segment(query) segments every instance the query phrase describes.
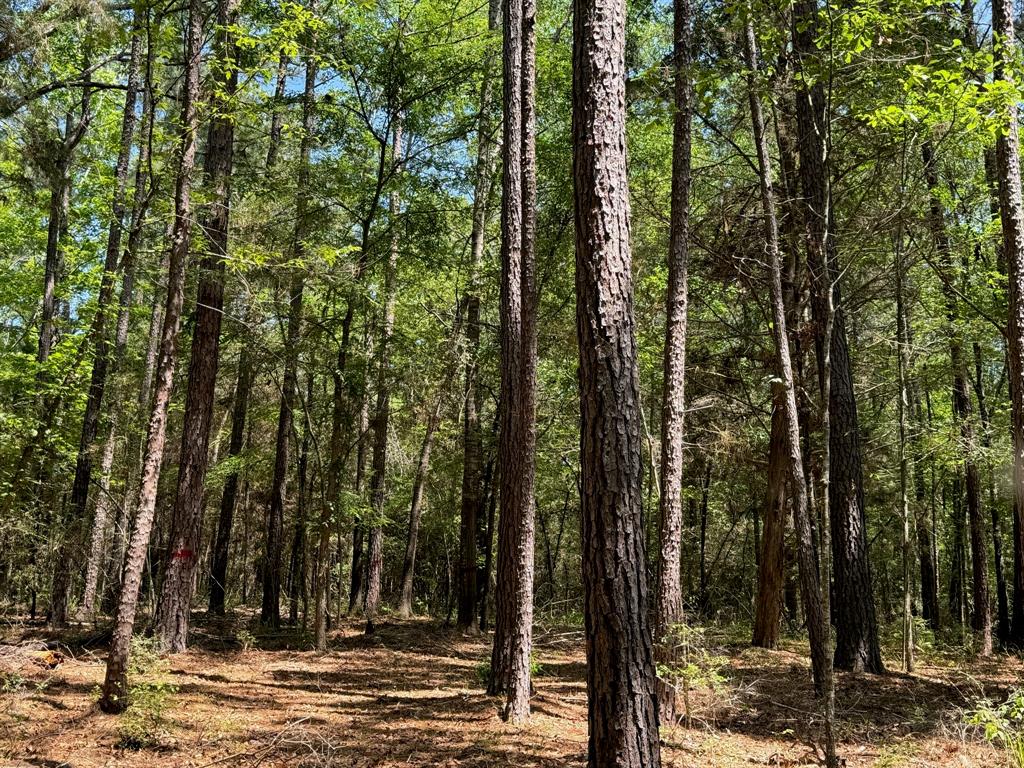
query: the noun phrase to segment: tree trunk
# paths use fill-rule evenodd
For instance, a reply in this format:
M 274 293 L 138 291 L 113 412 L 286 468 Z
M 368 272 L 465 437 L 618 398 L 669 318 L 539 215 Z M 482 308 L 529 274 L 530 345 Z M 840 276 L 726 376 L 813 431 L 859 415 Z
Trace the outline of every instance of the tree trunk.
M 536 327 L 537 305 L 535 272 L 536 172 L 535 143 L 535 35 L 536 5 L 534 0 L 505 0 L 503 26 L 503 160 L 500 328 L 501 332 L 501 364 L 499 454 L 500 503 L 496 600 L 496 619 L 489 693 L 507 695 L 502 717 L 509 722 L 524 722 L 530 714 L 534 555 L 535 414 L 537 351 Z
M 372 471 L 370 485 L 372 522 L 369 530 L 368 545 L 365 614 L 366 620 L 365 634 L 373 633 L 381 598 L 381 583 L 383 560 L 383 526 L 385 521 L 387 444 L 392 379 L 391 362 L 391 338 L 394 330 L 397 283 L 399 192 L 393 189 L 390 196 L 389 208 L 392 237 L 384 274 L 384 305 L 379 339 L 376 404 L 373 425 Z M 402 118 L 398 114 L 394 119 L 392 156 L 395 167 L 400 163 L 402 155 Z
M 681 575 L 682 523 L 682 487 L 683 483 L 688 262 L 689 258 L 689 207 L 691 176 L 691 137 L 692 109 L 690 60 L 692 16 L 690 0 L 674 0 L 674 44 L 673 51 L 674 93 L 671 201 L 666 306 L 666 331 L 663 355 L 663 383 L 661 423 L 661 463 L 659 507 L 659 537 L 660 545 L 654 628 L 655 650 L 659 662 L 672 664 L 675 653 L 669 634 L 683 619 Z M 675 713 L 675 688 L 659 679 L 658 696 L 661 720 L 668 723 Z
M 991 611 L 988 590 L 987 555 L 980 499 L 980 481 L 977 460 L 977 453 L 966 361 L 963 350 L 963 342 L 958 324 L 959 316 L 959 301 L 953 285 L 955 278 L 951 248 L 945 226 L 942 205 L 937 192 L 939 182 L 935 159 L 931 143 L 927 141 L 922 144 L 922 156 L 929 197 L 929 222 L 943 274 L 942 279 L 947 319 L 947 331 L 952 379 L 952 401 L 954 418 L 958 422 L 971 541 L 974 609 L 972 616 L 972 626 L 979 636 L 981 655 L 990 655 L 992 651 Z
M 402 618 L 410 618 L 413 613 L 413 585 L 418 534 L 423 505 L 424 490 L 429 469 L 430 459 L 435 435 L 441 419 L 441 411 L 444 401 L 444 394 L 450 381 L 446 379 L 438 393 L 435 404 L 428 419 L 426 431 L 419 455 L 413 483 L 406 550 L 402 569 L 402 586 L 397 615 Z M 475 528 L 473 534 L 475 550 Z
M 275 456 L 263 573 L 263 594 L 261 608 L 261 623 L 276 627 L 280 624 L 281 565 L 283 545 L 283 519 L 287 496 L 287 482 L 289 467 L 289 440 L 291 436 L 297 384 L 298 346 L 301 335 L 304 276 L 303 267 L 293 270 L 289 292 L 289 309 L 286 334 L 285 365 L 276 438 Z M 305 82 L 303 98 L 303 134 L 300 147 L 299 170 L 296 198 L 296 221 L 291 251 L 295 262 L 301 262 L 305 251 L 305 238 L 308 227 L 309 159 L 315 131 L 315 89 L 317 66 L 315 57 L 309 56 L 305 64 Z
M 239 480 L 239 471 L 235 468 L 226 479 L 222 494 L 211 566 L 209 611 L 222 616 L 225 611 L 225 600 L 227 587 L 231 537 Z M 232 425 L 228 451 L 229 461 L 239 456 L 244 445 L 246 419 L 253 376 L 252 365 L 252 353 L 249 345 L 243 345 L 240 354 L 232 415 Z
M 828 150 L 829 121 L 821 78 L 808 87 L 805 80 L 798 77 L 797 116 L 801 184 L 803 190 L 808 262 L 812 277 L 812 310 L 815 323 L 819 384 L 824 380 L 826 356 L 830 362 L 830 382 L 827 407 L 830 415 L 828 438 L 829 511 L 834 578 L 836 642 L 835 665 L 838 669 L 884 673 L 878 639 L 864 513 L 863 478 L 858 417 L 839 278 L 831 203 Z M 801 0 L 794 5 L 793 44 L 798 72 L 804 71 L 803 59 L 817 56 L 818 6 L 811 0 Z M 831 318 L 832 333 L 826 338 L 827 318 Z
M 114 169 L 114 189 L 102 277 L 97 300 L 97 307 L 90 327 L 89 340 L 94 352 L 93 364 L 81 430 L 70 502 L 70 520 L 56 556 L 57 565 L 53 587 L 51 620 L 58 626 L 66 621 L 71 576 L 75 568 L 75 552 L 80 546 L 80 533 L 87 514 L 89 491 L 92 479 L 94 444 L 97 436 L 110 359 L 110 335 L 107 325 L 107 316 L 113 298 L 120 257 L 120 246 L 125 214 L 125 195 L 136 120 L 136 108 L 142 47 L 142 15 L 136 12 L 133 19 L 125 103 L 122 114 L 119 150 Z M 102 549 L 102 536 L 98 543 L 94 534 L 90 553 L 96 544 Z M 98 573 L 97 560 L 90 558 L 94 573 Z M 105 521 L 100 521 L 100 529 L 105 533 Z
M 757 47 L 749 3 L 745 28 L 745 46 L 748 75 L 748 94 L 758 161 L 765 241 L 769 263 L 773 337 L 783 405 L 783 429 L 793 507 L 800 577 L 801 595 L 806 615 L 811 652 L 812 670 L 817 697 L 823 700 L 825 713 L 825 758 L 829 768 L 838 767 L 834 738 L 833 663 L 830 646 L 828 613 L 823 604 L 821 582 L 814 544 L 800 436 L 800 421 L 787 327 L 786 306 L 783 290 L 779 235 L 769 150 L 765 132 L 757 84 L 758 70 Z
M 655 673 L 646 578 L 641 495 L 642 476 L 638 366 L 634 325 L 629 202 L 626 163 L 625 39 L 626 11 L 624 0 L 575 0 L 573 18 L 573 124 L 577 318 L 581 420 L 581 497 L 589 733 L 588 764 L 592 768 L 658 768 L 660 761 Z
M 164 566 L 154 637 L 161 648 L 174 654 L 186 649 L 194 578 L 201 535 L 205 479 L 208 468 L 210 435 L 216 390 L 223 303 L 225 262 L 228 249 L 234 126 L 230 102 L 237 86 L 236 53 L 231 28 L 236 19 L 238 0 L 219 0 L 217 8 L 217 35 L 213 54 L 219 63 L 213 98 L 213 115 L 208 132 L 204 165 L 205 184 L 213 197 L 201 226 L 206 246 L 199 270 L 194 333 L 192 339 L 176 494 L 172 515 L 169 540 L 170 552 Z
M 896 307 L 898 392 L 898 452 L 900 479 L 901 549 L 903 585 L 902 647 L 904 673 L 912 673 L 914 669 L 914 648 L 912 614 L 912 595 L 913 589 L 911 563 L 913 556 L 911 534 L 911 515 L 908 492 L 909 472 L 907 449 L 907 414 L 909 403 L 907 378 L 910 365 L 910 350 L 908 340 L 908 320 L 904 292 L 904 268 L 902 246 L 902 231 L 897 236 L 896 261 Z
M 292 626 L 298 625 L 299 601 L 306 602 L 306 524 L 308 500 L 308 464 L 312 427 L 310 419 L 310 412 L 314 391 L 315 377 L 311 372 L 307 378 L 307 389 L 303 412 L 303 432 L 298 454 L 296 508 L 288 576 L 289 622 Z M 303 624 L 306 621 L 304 613 Z
M 784 390 L 777 386 L 774 394 L 769 443 L 768 476 L 768 494 L 765 504 L 763 531 L 758 562 L 758 582 L 752 646 L 773 649 L 778 645 L 782 613 L 783 586 L 785 570 L 786 481 L 788 455 L 785 450 Z
M 1003 565 L 1002 535 L 1000 529 L 1000 517 L 995 488 L 995 470 L 988 460 L 988 493 L 992 533 L 993 555 L 997 592 L 997 637 L 1004 642 L 1008 640 L 1010 630 L 1008 594 Z M 991 448 L 991 426 L 984 385 L 982 351 L 979 342 L 973 342 L 973 348 L 975 375 L 974 386 L 978 402 L 978 409 L 982 427 L 981 445 L 986 451 Z
M 186 33 L 184 82 L 183 86 L 179 166 L 175 194 L 175 212 L 169 259 L 167 297 L 160 339 L 159 359 L 136 507 L 136 515 L 122 581 L 121 592 L 100 701 L 100 708 L 106 712 L 121 712 L 127 707 L 127 675 L 129 648 L 153 519 L 166 434 L 168 407 L 172 389 L 191 229 L 191 176 L 195 161 L 197 117 L 202 51 L 202 7 L 198 0 L 190 0 Z
M 480 421 L 481 397 L 478 382 L 478 364 L 481 331 L 480 316 L 480 273 L 484 256 L 486 228 L 497 156 L 493 139 L 490 115 L 493 96 L 493 76 L 494 54 L 489 52 L 484 71 L 480 99 L 480 115 L 477 127 L 478 151 L 472 216 L 470 273 L 466 298 L 467 314 L 463 428 L 463 466 L 460 513 L 460 555 L 457 627 L 461 632 L 475 631 L 477 626 L 478 574 L 477 528 L 482 509 L 482 439 Z M 490 0 L 488 25 L 491 32 L 497 29 L 500 19 L 500 0 Z

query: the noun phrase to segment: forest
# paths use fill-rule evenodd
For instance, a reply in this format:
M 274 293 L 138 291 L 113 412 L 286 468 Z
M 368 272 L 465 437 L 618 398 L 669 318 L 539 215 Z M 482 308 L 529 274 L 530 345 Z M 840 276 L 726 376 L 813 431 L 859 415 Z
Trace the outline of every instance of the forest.
M 0 765 L 16 767 L 496 766 L 620 768 L 778 766 L 1024 766 L 1024 208 L 1020 132 L 1023 18 L 1010 0 L 2 0 L 0 13 Z

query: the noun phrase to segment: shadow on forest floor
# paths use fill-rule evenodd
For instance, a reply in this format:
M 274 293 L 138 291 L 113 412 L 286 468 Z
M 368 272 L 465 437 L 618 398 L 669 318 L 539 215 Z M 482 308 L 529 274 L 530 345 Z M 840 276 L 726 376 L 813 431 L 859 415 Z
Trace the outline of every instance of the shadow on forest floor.
M 499 701 L 483 694 L 481 680 L 489 658 L 488 636 L 465 636 L 425 620 L 383 623 L 372 637 L 363 636 L 361 622 L 346 621 L 332 633 L 328 652 L 314 653 L 309 635 L 296 627 L 259 633 L 245 616 L 209 617 L 197 613 L 192 650 L 168 659 L 163 677 L 175 687 L 162 721 L 150 724 L 154 745 L 139 752 L 120 748 L 122 720 L 99 713 L 93 702 L 103 671 L 102 629 L 77 627 L 55 636 L 30 625 L 7 633 L 4 643 L 35 639 L 59 640 L 73 655 L 55 670 L 24 666 L 0 694 L 0 765 L 87 768 L 111 765 L 149 768 L 233 766 L 457 766 L 476 767 L 508 765 L 543 768 L 584 765 L 587 740 L 584 643 L 579 629 L 537 629 L 534 715 L 526 726 L 509 726 L 498 718 Z M 810 763 L 819 726 L 805 654 L 798 644 L 773 652 L 734 646 L 714 650 L 723 683 L 690 691 L 691 725 L 662 728 L 665 766 L 796 766 Z M 917 675 L 840 675 L 837 690 L 842 755 L 849 766 L 993 766 L 1000 757 L 964 734 L 962 713 L 983 693 L 997 697 L 1020 676 L 1021 664 L 1004 657 L 988 663 L 921 667 Z

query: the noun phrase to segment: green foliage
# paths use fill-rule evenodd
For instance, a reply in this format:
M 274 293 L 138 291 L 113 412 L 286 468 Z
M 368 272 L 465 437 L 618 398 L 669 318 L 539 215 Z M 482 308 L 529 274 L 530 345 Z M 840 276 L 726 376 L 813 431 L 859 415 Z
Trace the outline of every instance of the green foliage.
M 1014 768 L 1024 768 L 1024 689 L 1016 689 L 1010 693 L 1004 702 L 996 704 L 986 698 L 978 702 L 974 711 L 968 714 L 967 723 L 979 727 L 984 738 L 989 742 L 1003 749 Z
M 134 636 L 131 643 L 130 660 L 128 671 L 128 689 L 129 707 L 120 717 L 118 728 L 118 746 L 125 749 L 140 750 L 158 746 L 167 735 L 167 723 L 165 714 L 171 698 L 177 691 L 177 687 L 169 678 L 169 665 L 166 659 L 160 655 L 153 640 L 149 638 Z

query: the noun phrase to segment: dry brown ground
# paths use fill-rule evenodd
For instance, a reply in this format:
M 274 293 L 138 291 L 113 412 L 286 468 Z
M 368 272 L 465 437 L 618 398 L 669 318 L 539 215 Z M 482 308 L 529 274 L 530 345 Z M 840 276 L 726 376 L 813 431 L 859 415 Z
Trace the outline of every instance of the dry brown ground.
M 94 695 L 103 673 L 102 648 L 69 647 L 73 655 L 51 671 L 28 662 L 0 694 L 0 766 L 27 767 L 248 768 L 286 766 L 457 766 L 461 768 L 583 766 L 586 752 L 585 671 L 581 633 L 569 630 L 538 631 L 536 692 L 530 724 L 518 727 L 501 722 L 496 701 L 482 694 L 477 671 L 489 652 L 483 638 L 467 638 L 423 621 L 385 624 L 374 637 L 364 638 L 354 623 L 335 633 L 329 653 L 319 654 L 302 649 L 303 638 L 285 634 L 257 638 L 258 649 L 245 651 L 217 639 L 224 628 L 201 625 L 196 649 L 169 659 L 167 677 L 176 687 L 155 747 L 135 751 L 119 747 L 119 719 L 98 712 Z M 925 666 L 915 676 L 842 677 L 836 702 L 843 721 L 840 751 L 848 766 L 1003 766 L 1002 756 L 964 732 L 963 712 L 983 691 L 995 697 L 1020 678 L 1021 662 L 1003 658 L 985 664 Z M 767 652 L 738 647 L 727 649 L 726 682 L 718 689 L 693 692 L 691 725 L 662 729 L 665 766 L 795 766 L 816 764 L 810 742 L 816 729 L 806 662 L 797 649 Z M 41 633 L 25 628 L 8 632 L 3 642 L 20 642 Z

